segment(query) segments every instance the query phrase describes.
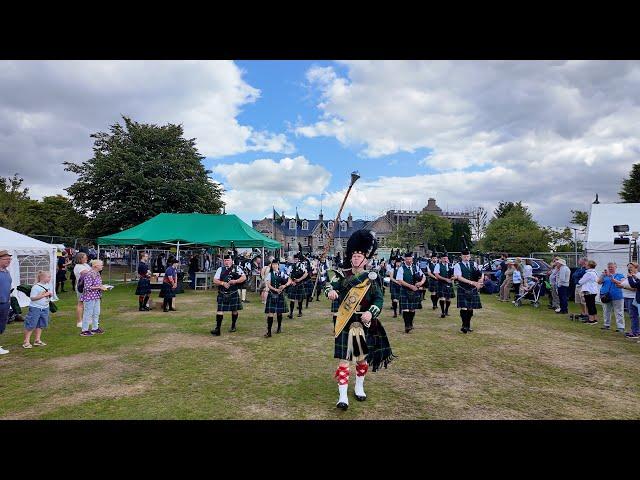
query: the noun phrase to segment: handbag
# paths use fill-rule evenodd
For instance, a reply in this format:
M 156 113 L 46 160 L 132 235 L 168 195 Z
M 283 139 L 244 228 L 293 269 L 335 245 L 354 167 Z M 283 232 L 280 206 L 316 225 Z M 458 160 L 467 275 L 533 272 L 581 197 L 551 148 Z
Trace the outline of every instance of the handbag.
M 601 304 L 602 303 L 610 303 L 611 301 L 611 296 L 609 291 L 608 291 L 603 294 L 601 292 L 600 297 Z

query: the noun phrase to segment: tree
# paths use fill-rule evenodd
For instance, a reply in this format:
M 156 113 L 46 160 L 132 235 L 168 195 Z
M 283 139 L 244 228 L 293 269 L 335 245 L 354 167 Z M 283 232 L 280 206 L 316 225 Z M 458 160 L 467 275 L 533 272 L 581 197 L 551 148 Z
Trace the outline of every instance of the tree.
M 425 244 L 425 248 L 437 249 L 439 245 L 450 239 L 452 235 L 452 228 L 451 223 L 448 219 L 428 213 L 421 213 L 416 216 L 415 223 L 400 225 L 394 233 L 388 237 L 387 245 L 391 247 L 404 248 L 408 245 L 411 250 L 419 245 Z
M 626 203 L 640 203 L 640 163 L 635 163 L 632 167 L 629 178 L 623 179 L 621 191 L 619 193 L 620 198 Z
M 454 251 L 456 252 L 461 251 L 464 245 L 462 239 L 464 237 L 469 248 L 473 247 L 472 236 L 472 225 L 468 222 L 452 222 L 452 233 L 449 239 L 443 242 L 447 251 Z
M 532 220 L 532 215 L 529 211 L 527 206 L 523 205 L 521 200 L 515 203 L 510 201 L 506 202 L 500 201 L 497 207 L 494 211 L 494 218 L 502 218 L 512 212 L 518 212 L 525 217 Z
M 24 180 L 17 173 L 11 178 L 0 177 L 0 226 L 12 230 L 17 231 L 23 214 L 23 210 L 25 206 L 30 200 L 28 194 L 28 189 L 22 186 Z
M 588 214 L 586 211 L 574 210 L 570 210 L 573 215 L 571 220 L 570 223 L 578 225 L 585 227 L 587 227 L 588 221 Z
M 478 247 L 482 250 L 488 252 L 507 252 L 511 255 L 526 256 L 535 251 L 547 251 L 551 240 L 548 230 L 540 227 L 531 217 L 531 213 L 518 208 L 503 216 L 494 218 L 488 224 L 484 238 L 479 243 Z
M 80 237 L 84 236 L 88 218 L 75 210 L 72 203 L 69 198 L 61 195 L 44 197 L 40 203 L 31 199 L 25 207 L 20 226 L 20 231 L 25 234 L 30 235 L 47 235 L 65 237 Z
M 80 164 L 65 162 L 66 170 L 78 174 L 78 180 L 66 190 L 72 197 L 73 204 L 78 210 L 91 218 L 87 234 L 98 236 L 115 232 L 134 226 L 160 213 L 220 213 L 223 206 L 221 199 L 222 188 L 207 176 L 211 171 L 205 169 L 202 163 L 203 158 L 195 148 L 195 139 L 184 139 L 182 125 L 167 124 L 163 126 L 137 123 L 123 116 L 124 126 L 118 123 L 111 126 L 109 133 L 101 132 L 90 135 L 95 138 L 92 158 Z
M 484 208 L 480 206 L 472 210 L 473 217 L 471 222 L 471 226 L 472 238 L 476 241 L 480 240 L 483 236 L 486 230 L 488 219 L 488 212 Z

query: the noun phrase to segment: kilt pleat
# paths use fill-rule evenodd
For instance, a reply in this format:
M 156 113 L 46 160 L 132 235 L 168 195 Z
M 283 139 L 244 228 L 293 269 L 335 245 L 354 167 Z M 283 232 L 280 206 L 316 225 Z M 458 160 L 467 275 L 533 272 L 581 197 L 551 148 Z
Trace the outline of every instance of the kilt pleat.
M 225 295 L 225 294 L 220 291 L 218 292 L 217 301 L 217 310 L 222 312 L 227 311 L 235 311 L 242 310 L 243 308 L 238 290 L 237 290 Z
M 437 289 L 438 298 L 442 298 L 449 299 L 453 297 L 454 296 L 453 285 L 445 282 L 438 282 Z
M 457 300 L 457 308 L 477 309 L 481 309 L 482 307 L 481 301 L 479 293 L 476 289 L 465 289 L 458 285 Z
M 135 295 L 149 295 L 151 292 L 151 284 L 149 278 L 145 277 L 143 277 L 138 280 L 137 287 L 135 293 Z
M 438 287 L 438 283 L 439 283 L 437 279 L 434 279 L 430 277 L 428 277 L 428 288 L 429 292 L 435 293 L 436 292 Z
M 300 301 L 306 299 L 307 295 L 304 282 L 299 284 L 291 285 L 287 289 L 287 295 L 290 300 L 296 301 Z
M 422 309 L 422 291 L 419 290 L 415 292 L 411 291 L 404 287 L 400 287 L 400 309 L 403 310 L 407 309 L 408 310 Z
M 265 306 L 265 313 L 288 313 L 288 306 L 286 305 L 284 293 L 278 295 L 273 293 L 274 292 L 269 292 L 267 298 Z
M 175 290 L 172 288 L 170 283 L 164 282 L 163 282 L 161 286 L 161 290 L 159 294 L 160 298 L 174 298 L 176 295 Z
M 401 294 L 401 291 L 402 287 L 396 283 L 390 282 L 390 289 L 391 299 L 399 299 Z

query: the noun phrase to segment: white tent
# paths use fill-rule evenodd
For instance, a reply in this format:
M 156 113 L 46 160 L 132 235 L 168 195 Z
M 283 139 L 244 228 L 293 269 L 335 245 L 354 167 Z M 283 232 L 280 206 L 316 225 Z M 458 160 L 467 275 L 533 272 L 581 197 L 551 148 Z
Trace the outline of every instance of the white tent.
M 629 225 L 629 232 L 640 232 L 640 203 L 626 203 L 604 204 L 591 204 L 591 209 L 588 219 L 586 242 L 586 251 L 587 257 L 597 262 L 596 270 L 601 271 L 605 268 L 607 263 L 612 261 L 617 263 L 618 272 L 626 274 L 626 265 L 630 259 L 630 249 L 633 245 L 633 239 L 630 237 L 630 244 L 614 244 L 614 238 L 621 234 L 613 232 L 613 225 Z
M 35 239 L 4 228 L 0 227 L 0 250 L 7 250 L 13 257 L 9 269 L 12 279 L 12 287 L 16 287 L 21 284 L 35 284 L 35 273 L 39 270 L 49 270 L 51 274 L 50 290 L 54 293 L 53 301 L 59 299 L 55 294 L 55 278 L 57 265 L 56 258 L 56 246 Z M 29 297 L 14 289 L 12 295 L 17 297 L 21 307 L 26 307 L 29 303 Z

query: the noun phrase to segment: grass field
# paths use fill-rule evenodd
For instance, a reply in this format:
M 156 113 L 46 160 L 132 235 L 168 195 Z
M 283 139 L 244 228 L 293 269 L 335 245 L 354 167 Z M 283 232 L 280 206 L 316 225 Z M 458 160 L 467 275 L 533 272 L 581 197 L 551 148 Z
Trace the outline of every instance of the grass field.
M 215 292 L 187 292 L 176 299 L 177 312 L 164 313 L 156 307 L 152 312 L 138 312 L 132 284 L 117 287 L 103 296 L 102 336 L 80 338 L 74 315 L 75 294 L 62 294 L 59 308 L 43 338 L 49 346 L 22 350 L 22 324 L 12 323 L 0 338 L 0 343 L 12 353 L 0 357 L 0 418 L 13 419 L 509 419 L 640 419 L 640 344 L 596 327 L 570 321 L 543 306 L 537 310 L 527 304 L 519 308 L 483 295 L 484 308 L 473 316 L 474 333 L 465 335 L 458 332 L 460 319 L 455 308 L 445 320 L 431 310 L 428 298 L 415 320 L 416 329 L 405 335 L 401 318 L 391 319 L 388 292 L 382 317 L 397 358 L 387 369 L 366 376 L 367 401 L 359 404 L 353 397 L 353 368 L 350 389 L 350 407 L 345 413 L 336 409 L 337 387 L 332 377 L 336 366 L 328 299 L 311 303 L 303 318 L 285 319 L 283 333 L 268 339 L 262 338 L 265 328 L 263 306 L 255 294 L 250 294 L 239 319 L 237 333 L 228 333 L 231 318 L 225 317 L 222 337 L 212 337 L 209 332 L 214 322 Z

